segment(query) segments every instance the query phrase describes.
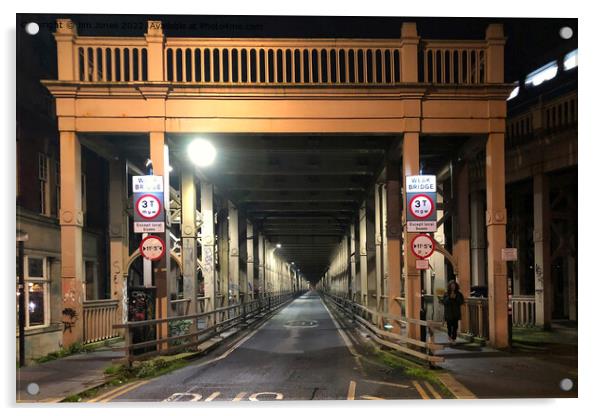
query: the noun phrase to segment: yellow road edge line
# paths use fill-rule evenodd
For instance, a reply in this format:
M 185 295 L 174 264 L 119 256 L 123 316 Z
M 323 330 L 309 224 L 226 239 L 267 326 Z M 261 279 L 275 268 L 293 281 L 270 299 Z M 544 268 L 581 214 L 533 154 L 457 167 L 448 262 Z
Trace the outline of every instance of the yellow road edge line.
M 126 389 L 123 389 L 111 396 L 105 398 L 100 402 L 104 403 L 108 402 L 132 390 L 150 382 L 152 380 L 150 379 L 146 380 L 141 381 L 128 386 Z
M 434 388 L 428 381 L 424 381 L 424 383 L 431 394 L 435 399 L 442 399 L 442 397 Z
M 114 389 L 108 391 L 87 401 L 88 403 L 98 402 L 106 397 L 110 396 L 130 386 L 130 382 L 120 386 Z
M 381 381 L 364 379 L 363 381 L 369 383 L 378 384 L 396 387 L 403 388 L 410 388 L 410 386 L 396 383 L 386 382 Z
M 232 402 L 236 402 L 240 401 L 246 396 L 247 392 L 241 392 L 235 396 L 236 397 L 232 399 Z
M 362 395 L 361 398 L 368 400 L 384 400 L 386 399 L 382 398 L 376 396 L 366 395 Z
M 203 401 L 207 402 L 210 402 L 221 394 L 221 392 L 217 391 L 218 392 L 214 392 Z
M 452 375 L 448 373 L 446 374 L 439 374 L 438 377 L 439 379 L 450 392 L 458 399 L 475 399 L 478 397 L 452 376 Z
M 347 400 L 355 400 L 355 394 L 356 386 L 356 382 L 352 380 L 350 380 L 347 397 Z
M 431 399 L 430 398 L 427 393 L 426 393 L 422 387 L 417 381 L 413 380 L 412 382 L 414 386 L 422 398 L 422 399 L 427 400 Z

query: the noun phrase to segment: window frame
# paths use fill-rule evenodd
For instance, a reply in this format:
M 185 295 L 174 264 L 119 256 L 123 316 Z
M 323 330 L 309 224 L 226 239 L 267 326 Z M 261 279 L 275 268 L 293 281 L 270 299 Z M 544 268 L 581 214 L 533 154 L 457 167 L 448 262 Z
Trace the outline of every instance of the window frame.
M 48 262 L 47 257 L 39 255 L 24 255 L 24 280 L 25 286 L 24 290 L 26 311 L 25 316 L 25 330 L 44 328 L 48 327 L 50 324 L 50 280 L 48 276 Z M 44 309 L 44 323 L 37 325 L 30 325 L 29 300 L 29 283 L 33 283 L 42 284 L 43 289 Z M 29 276 L 29 259 L 42 259 L 42 276 Z

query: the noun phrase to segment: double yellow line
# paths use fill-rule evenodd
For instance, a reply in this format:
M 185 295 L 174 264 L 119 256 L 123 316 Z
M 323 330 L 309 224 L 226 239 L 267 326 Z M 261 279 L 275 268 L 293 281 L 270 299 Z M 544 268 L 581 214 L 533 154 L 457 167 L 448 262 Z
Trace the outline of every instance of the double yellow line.
M 126 384 L 103 394 L 92 399 L 87 402 L 92 402 L 105 403 L 110 401 L 126 393 L 147 383 L 151 381 L 151 378 L 146 380 L 142 380 L 137 382 Z

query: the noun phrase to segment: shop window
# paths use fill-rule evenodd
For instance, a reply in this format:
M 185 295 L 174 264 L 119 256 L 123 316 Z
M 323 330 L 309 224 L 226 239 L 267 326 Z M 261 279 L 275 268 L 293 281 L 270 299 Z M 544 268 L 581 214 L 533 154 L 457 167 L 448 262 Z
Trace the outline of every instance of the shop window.
M 42 153 L 38 153 L 38 177 L 40 189 L 40 213 L 43 215 L 50 215 L 50 194 L 48 173 L 49 159 L 48 155 Z

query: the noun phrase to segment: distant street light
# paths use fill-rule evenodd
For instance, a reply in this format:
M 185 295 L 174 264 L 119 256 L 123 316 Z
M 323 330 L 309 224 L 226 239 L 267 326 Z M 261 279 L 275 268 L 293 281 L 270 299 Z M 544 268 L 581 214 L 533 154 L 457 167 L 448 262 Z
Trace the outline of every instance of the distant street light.
M 276 245 L 276 249 L 277 247 L 278 249 L 282 247 L 283 246 L 279 243 L 277 243 Z
M 191 161 L 196 165 L 200 167 L 206 167 L 212 165 L 215 159 L 216 155 L 216 150 L 212 143 L 207 140 L 198 138 L 200 139 L 195 139 L 188 145 L 187 150 L 188 155 Z

